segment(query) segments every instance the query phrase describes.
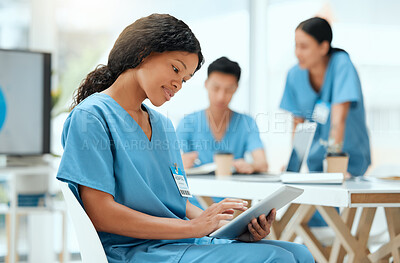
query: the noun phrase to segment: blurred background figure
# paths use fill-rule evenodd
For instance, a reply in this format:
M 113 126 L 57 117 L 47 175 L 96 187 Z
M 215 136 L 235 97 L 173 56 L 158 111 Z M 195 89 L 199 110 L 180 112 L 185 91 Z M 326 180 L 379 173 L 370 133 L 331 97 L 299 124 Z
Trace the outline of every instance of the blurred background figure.
M 238 63 L 230 60 L 225 57 L 221 57 L 210 64 L 208 68 L 208 77 L 205 82 L 205 87 L 208 93 L 209 105 L 207 109 L 195 112 L 186 116 L 180 123 L 177 129 L 177 136 L 180 141 L 183 152 L 182 158 L 184 163 L 185 169 L 213 162 L 214 155 L 219 152 L 225 152 L 232 153 L 235 159 L 233 164 L 237 173 L 248 174 L 267 171 L 268 167 L 265 153 L 257 125 L 254 120 L 250 116 L 233 111 L 229 107 L 230 102 L 238 87 L 241 73 L 241 69 Z M 251 153 L 253 162 L 248 162 L 243 159 L 246 152 Z
M 318 125 L 310 151 L 307 164 L 310 171 L 323 171 L 322 163 L 326 153 L 325 145 L 321 144 L 321 140 L 328 142 L 330 148 L 337 153 L 343 152 L 349 154 L 348 172 L 354 176 L 363 176 L 371 162 L 369 140 L 367 131 L 363 98 L 360 81 L 356 70 L 350 59 L 349 55 L 345 50 L 331 47 L 332 37 L 332 29 L 326 20 L 318 17 L 314 17 L 300 23 L 295 32 L 295 39 L 296 45 L 295 52 L 299 62 L 288 73 L 285 90 L 282 98 L 280 107 L 294 114 L 293 123 L 293 129 L 299 124 L 306 120 L 315 121 Z
M 327 20 L 317 17 L 300 22 L 295 32 L 295 53 L 299 63 L 291 68 L 288 74 L 285 88 L 280 107 L 293 114 L 293 131 L 299 123 L 307 120 L 314 121 L 318 123 L 314 138 L 311 146 L 307 162 L 310 171 L 323 171 L 323 161 L 327 151 L 321 140 L 326 141 L 334 152 L 339 154 L 343 152 L 349 154 L 348 173 L 354 176 L 363 176 L 371 162 L 369 139 L 367 131 L 363 98 L 360 81 L 356 70 L 350 59 L 349 55 L 345 50 L 331 47 L 332 37 L 332 30 Z M 326 225 L 318 212 L 310 222 L 311 226 Z

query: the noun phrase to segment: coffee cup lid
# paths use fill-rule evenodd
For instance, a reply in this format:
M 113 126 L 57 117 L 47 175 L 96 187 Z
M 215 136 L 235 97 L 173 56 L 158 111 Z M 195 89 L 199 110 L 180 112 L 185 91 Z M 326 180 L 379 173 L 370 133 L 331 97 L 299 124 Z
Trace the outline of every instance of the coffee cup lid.
M 344 152 L 341 152 L 335 153 L 330 152 L 326 154 L 326 157 L 344 157 L 348 156 L 348 154 Z
M 216 152 L 215 155 L 232 155 L 233 153 L 225 151 L 218 151 L 220 152 Z

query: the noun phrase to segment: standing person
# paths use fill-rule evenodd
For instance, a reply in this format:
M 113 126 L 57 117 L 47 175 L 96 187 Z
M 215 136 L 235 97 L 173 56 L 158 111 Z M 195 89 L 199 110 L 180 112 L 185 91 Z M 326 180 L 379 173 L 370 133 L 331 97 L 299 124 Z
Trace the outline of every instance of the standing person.
M 67 182 L 91 219 L 99 235 L 109 262 L 222 262 L 314 262 L 305 246 L 287 242 L 260 240 L 268 234 L 275 215 L 275 209 L 267 216 L 263 215 L 249 222 L 249 231 L 238 239 L 242 241 L 216 239 L 205 236 L 224 224 L 234 210 L 246 210 L 246 203 L 237 199 L 227 199 L 203 211 L 187 202 L 188 191 L 176 135 L 170 120 L 142 103 L 147 97 L 154 106 L 160 106 L 172 98 L 202 65 L 203 59 L 199 42 L 185 23 L 169 15 L 154 14 L 138 20 L 124 29 L 116 41 L 109 55 L 107 65 L 98 67 L 86 77 L 78 89 L 73 109 L 65 122 L 62 138 L 64 152 L 57 176 L 59 180 Z M 173 178 L 180 178 L 178 185 Z
M 350 176 L 363 176 L 371 162 L 369 139 L 366 124 L 364 104 L 360 81 L 356 70 L 350 59 L 349 55 L 346 51 L 331 47 L 332 35 L 332 30 L 327 20 L 317 17 L 300 22 L 295 31 L 295 40 L 296 44 L 295 53 L 300 63 L 291 68 L 287 76 L 286 85 L 280 106 L 293 114 L 293 132 L 299 123 L 309 120 L 318 122 L 314 138 L 309 153 L 307 163 L 310 171 L 323 171 L 323 162 L 326 152 L 325 146 L 321 145 L 321 139 L 330 143 L 329 147 L 349 155 L 348 172 Z
M 286 87 L 279 107 L 294 114 L 294 128 L 305 120 L 313 120 L 313 112 L 320 117 L 314 120 L 318 122 L 316 133 L 308 157 L 308 166 L 311 171 L 322 171 L 322 162 L 326 152 L 324 146 L 320 143 L 320 139 L 334 141 L 332 147 L 349 154 L 348 173 L 353 176 L 363 176 L 371 162 L 369 140 L 366 124 L 363 97 L 360 81 L 356 70 L 350 59 L 348 53 L 343 50 L 331 47 L 332 35 L 332 30 L 328 22 L 321 18 L 315 17 L 300 23 L 295 31 L 296 53 L 299 63 L 291 68 L 287 76 Z
M 230 60 L 225 57 L 221 57 L 210 64 L 208 68 L 208 77 L 205 82 L 205 87 L 208 93 L 209 103 L 209 108 L 185 116 L 178 126 L 177 131 L 177 135 L 182 147 L 183 153 L 182 158 L 185 169 L 213 162 L 214 155 L 218 152 L 228 152 L 234 154 L 234 167 L 238 173 L 248 174 L 267 171 L 268 165 L 256 122 L 248 115 L 237 113 L 229 108 L 230 102 L 238 87 L 241 73 L 241 69 L 238 63 Z M 252 153 L 253 163 L 245 162 L 244 157 L 246 152 Z M 198 163 L 194 162 L 198 159 Z

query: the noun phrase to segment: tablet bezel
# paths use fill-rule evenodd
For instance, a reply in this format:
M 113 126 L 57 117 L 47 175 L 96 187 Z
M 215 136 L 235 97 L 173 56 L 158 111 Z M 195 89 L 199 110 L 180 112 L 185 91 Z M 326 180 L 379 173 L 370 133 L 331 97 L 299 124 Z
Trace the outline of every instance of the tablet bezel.
M 211 237 L 214 237 L 228 239 L 235 239 L 246 231 L 248 223 L 254 218 L 258 218 L 260 215 L 264 214 L 268 215 L 273 208 L 278 210 L 295 199 L 302 194 L 304 190 L 299 188 L 284 185 L 253 206 L 219 229 L 210 234 Z

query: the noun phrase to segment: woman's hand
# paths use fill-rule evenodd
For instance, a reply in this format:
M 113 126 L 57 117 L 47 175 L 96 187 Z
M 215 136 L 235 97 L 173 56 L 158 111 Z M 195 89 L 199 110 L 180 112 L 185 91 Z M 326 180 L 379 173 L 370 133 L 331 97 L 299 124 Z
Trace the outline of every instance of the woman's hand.
M 182 158 L 184 169 L 189 169 L 189 168 L 193 167 L 195 161 L 198 157 L 198 152 L 194 151 L 192 152 L 190 152 L 182 154 Z
M 270 229 L 274 220 L 275 220 L 276 213 L 276 209 L 274 207 L 266 218 L 265 213 L 258 217 L 258 220 L 254 217 L 248 225 L 248 231 L 244 233 L 240 236 L 238 238 L 239 241 L 248 242 L 255 242 L 259 241 L 263 239 L 270 233 Z
M 205 210 L 197 217 L 189 221 L 193 224 L 193 228 L 195 233 L 195 237 L 202 237 L 207 235 L 213 232 L 223 225 L 227 222 L 224 220 L 229 220 L 233 218 L 234 210 L 238 210 L 243 211 L 247 210 L 247 201 L 242 200 L 238 199 L 233 199 L 227 198 L 218 203 L 214 203 Z
M 243 174 L 252 174 L 255 170 L 252 164 L 248 163 L 243 159 L 236 159 L 233 164 L 237 172 Z

